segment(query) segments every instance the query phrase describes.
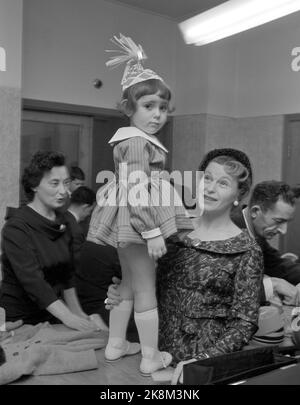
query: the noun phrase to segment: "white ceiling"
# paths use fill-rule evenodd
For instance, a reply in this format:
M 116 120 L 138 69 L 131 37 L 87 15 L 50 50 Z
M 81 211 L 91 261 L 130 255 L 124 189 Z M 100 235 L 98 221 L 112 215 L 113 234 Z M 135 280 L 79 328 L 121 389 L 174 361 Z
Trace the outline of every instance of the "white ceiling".
M 227 0 L 110 0 L 116 3 L 121 3 L 150 12 L 164 16 L 175 20 L 180 21 L 186 18 L 207 10 L 221 4 Z

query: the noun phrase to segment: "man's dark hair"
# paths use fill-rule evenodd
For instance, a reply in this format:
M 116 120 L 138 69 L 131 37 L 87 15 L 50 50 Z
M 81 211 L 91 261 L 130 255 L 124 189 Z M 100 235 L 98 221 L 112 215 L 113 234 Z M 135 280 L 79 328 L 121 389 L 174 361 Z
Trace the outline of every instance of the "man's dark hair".
M 24 191 L 28 200 L 31 201 L 33 200 L 34 194 L 33 188 L 37 187 L 40 183 L 45 173 L 50 171 L 54 167 L 59 167 L 65 165 L 65 157 L 62 153 L 54 151 L 37 151 L 33 156 L 29 164 L 24 170 L 21 181 Z
M 69 172 L 71 180 L 75 180 L 76 179 L 85 181 L 85 175 L 83 171 L 80 167 L 75 166 L 71 166 L 69 170 Z
M 6 358 L 5 353 L 2 347 L 0 345 L 0 366 L 6 362 Z
M 254 188 L 250 199 L 249 206 L 259 205 L 264 212 L 272 208 L 280 198 L 286 203 L 292 206 L 295 204 L 296 196 L 294 189 L 284 182 L 272 180 L 273 181 L 266 181 L 258 183 Z
M 300 196 L 300 185 L 295 185 L 297 186 L 293 187 L 293 191 L 295 195 L 295 197 L 297 200 Z
M 86 204 L 90 205 L 94 204 L 96 200 L 96 196 L 95 192 L 91 189 L 85 186 L 80 186 L 82 187 L 79 187 L 72 193 L 70 201 L 71 204 L 80 205 Z

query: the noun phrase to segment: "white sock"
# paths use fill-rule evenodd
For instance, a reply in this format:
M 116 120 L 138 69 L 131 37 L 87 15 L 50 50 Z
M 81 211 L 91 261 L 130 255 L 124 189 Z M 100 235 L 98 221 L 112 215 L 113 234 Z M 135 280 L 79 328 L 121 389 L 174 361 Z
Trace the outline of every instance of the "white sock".
M 135 312 L 134 314 L 135 322 L 137 327 L 141 345 L 142 353 L 143 357 L 152 358 L 158 353 L 158 328 L 159 324 L 158 311 L 156 307 L 154 309 L 140 313 Z
M 133 306 L 133 300 L 123 300 L 119 305 L 114 307 L 110 312 L 109 333 L 109 337 L 108 344 L 109 344 L 115 347 L 121 347 L 126 340 L 126 333 L 128 324 L 132 310 Z

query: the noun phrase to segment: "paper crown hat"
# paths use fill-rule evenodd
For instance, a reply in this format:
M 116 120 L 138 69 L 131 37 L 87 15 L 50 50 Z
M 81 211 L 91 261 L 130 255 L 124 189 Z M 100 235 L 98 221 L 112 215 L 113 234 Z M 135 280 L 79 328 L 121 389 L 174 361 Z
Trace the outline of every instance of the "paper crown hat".
M 153 71 L 149 69 L 144 69 L 142 62 L 143 60 L 148 59 L 141 45 L 136 45 L 132 39 L 121 34 L 119 39 L 115 36 L 110 40 L 121 50 L 107 50 L 107 52 L 114 52 L 119 53 L 119 55 L 113 56 L 105 63 L 109 67 L 115 67 L 121 65 L 122 63 L 126 63 L 126 65 L 122 79 L 121 83 L 122 91 L 126 90 L 129 87 L 137 83 L 151 79 L 155 79 L 163 81 L 163 79 Z

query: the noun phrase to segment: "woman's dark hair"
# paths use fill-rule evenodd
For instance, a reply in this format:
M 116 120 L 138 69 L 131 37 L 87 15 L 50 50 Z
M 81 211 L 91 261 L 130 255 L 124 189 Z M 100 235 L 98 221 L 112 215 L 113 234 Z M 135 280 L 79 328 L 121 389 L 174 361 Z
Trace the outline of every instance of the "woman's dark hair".
M 125 114 L 131 113 L 135 112 L 136 108 L 136 104 L 139 99 L 144 96 L 149 95 L 156 94 L 163 99 L 170 102 L 171 98 L 171 91 L 164 82 L 158 79 L 149 79 L 135 84 L 126 89 L 123 93 L 121 101 L 117 107 Z
M 40 183 L 45 173 L 50 171 L 54 167 L 65 166 L 65 157 L 63 153 L 52 151 L 39 151 L 34 154 L 31 160 L 29 165 L 25 168 L 23 173 L 21 182 L 25 193 L 28 200 L 31 201 L 33 200 L 34 194 L 33 188 L 37 187 Z
M 223 165 L 228 173 L 236 177 L 238 182 L 239 196 L 240 199 L 244 198 L 249 192 L 251 188 L 253 179 L 252 178 L 252 170 L 250 161 L 248 157 L 244 152 L 235 149 L 227 148 L 222 149 L 215 149 L 207 153 L 201 163 L 199 167 L 199 171 L 205 171 L 208 165 L 213 161 Z

